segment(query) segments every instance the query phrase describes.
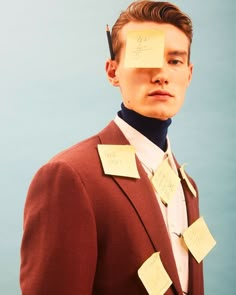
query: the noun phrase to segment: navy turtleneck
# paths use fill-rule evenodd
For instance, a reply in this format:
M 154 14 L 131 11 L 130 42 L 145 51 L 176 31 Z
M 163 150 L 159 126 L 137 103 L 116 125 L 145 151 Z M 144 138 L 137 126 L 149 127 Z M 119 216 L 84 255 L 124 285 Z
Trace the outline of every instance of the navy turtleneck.
M 121 105 L 121 109 L 118 113 L 118 116 L 123 119 L 123 120 L 142 134 L 164 151 L 166 151 L 167 145 L 166 139 L 168 128 L 171 123 L 172 120 L 170 118 L 166 120 L 162 120 L 148 117 L 146 117 L 136 112 L 125 107 L 123 103 Z

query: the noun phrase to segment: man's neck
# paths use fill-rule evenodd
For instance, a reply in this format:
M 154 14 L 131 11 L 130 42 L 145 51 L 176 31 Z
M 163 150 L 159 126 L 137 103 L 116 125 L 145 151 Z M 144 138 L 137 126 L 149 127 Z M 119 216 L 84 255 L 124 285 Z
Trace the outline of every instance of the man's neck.
M 152 118 L 146 117 L 136 112 L 125 107 L 123 103 L 121 105 L 121 110 L 118 112 L 118 116 L 123 119 L 123 120 L 142 134 L 164 151 L 166 151 L 167 144 L 167 140 L 166 140 L 168 128 L 172 121 L 171 119 L 163 120 Z

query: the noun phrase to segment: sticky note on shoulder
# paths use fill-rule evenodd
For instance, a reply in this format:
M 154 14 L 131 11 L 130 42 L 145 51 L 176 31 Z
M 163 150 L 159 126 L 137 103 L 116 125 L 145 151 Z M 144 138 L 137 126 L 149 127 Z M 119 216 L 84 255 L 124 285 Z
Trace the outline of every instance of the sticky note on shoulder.
M 160 256 L 160 252 L 155 252 L 145 261 L 139 269 L 138 271 L 138 275 L 146 289 L 149 295 L 163 295 L 168 289 L 171 286 L 172 282 L 162 263 Z
M 133 146 L 129 145 L 105 145 L 99 144 L 98 147 L 98 151 L 103 168 L 105 174 L 110 175 L 135 178 L 140 178 L 137 168 L 135 156 L 135 149 Z
M 216 244 L 216 242 L 210 232 L 205 222 L 203 217 L 201 217 L 195 221 L 191 226 L 184 231 L 183 236 L 185 242 L 189 250 L 197 261 L 199 263 L 203 260 Z
M 125 61 L 125 67 L 130 68 L 160 68 L 163 66 L 164 54 L 164 48 L 165 36 L 163 31 L 159 30 L 150 29 L 148 30 L 136 30 L 128 31 L 127 36 L 126 44 Z

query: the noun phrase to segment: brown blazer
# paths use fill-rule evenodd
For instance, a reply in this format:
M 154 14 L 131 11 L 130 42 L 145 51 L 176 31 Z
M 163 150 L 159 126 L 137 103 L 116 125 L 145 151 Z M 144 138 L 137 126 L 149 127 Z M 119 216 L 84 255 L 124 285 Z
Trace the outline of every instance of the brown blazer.
M 38 171 L 31 183 L 25 205 L 24 220 L 24 231 L 21 249 L 21 259 L 20 282 L 23 295 L 87 295 L 91 294 L 102 295 L 143 295 L 147 293 L 137 274 L 139 268 L 155 251 L 160 251 L 163 264 L 173 283 L 165 294 L 170 295 L 182 293 L 172 250 L 165 224 L 151 184 L 141 164 L 136 157 L 137 165 L 141 179 L 135 179 L 104 175 L 97 149 L 97 144 L 128 144 L 126 139 L 113 121 L 107 127 L 98 134 L 70 148 L 56 156 Z M 190 270 L 189 295 L 204 295 L 202 263 L 198 264 L 190 253 Z M 182 184 L 185 194 L 189 224 L 193 223 L 199 216 L 198 198 L 193 197 L 183 179 Z

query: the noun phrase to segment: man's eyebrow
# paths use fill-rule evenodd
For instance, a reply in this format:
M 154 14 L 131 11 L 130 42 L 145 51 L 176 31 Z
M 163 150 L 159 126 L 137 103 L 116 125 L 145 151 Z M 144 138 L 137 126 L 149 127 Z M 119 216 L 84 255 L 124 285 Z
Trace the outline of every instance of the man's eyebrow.
M 168 52 L 168 55 L 171 56 L 178 56 L 176 55 L 183 56 L 187 56 L 188 54 L 188 52 L 184 50 L 176 50 Z

